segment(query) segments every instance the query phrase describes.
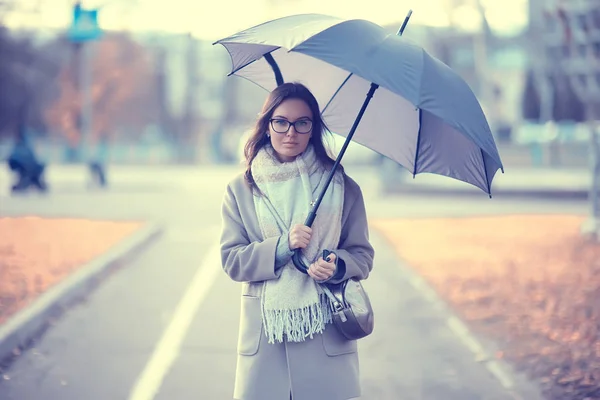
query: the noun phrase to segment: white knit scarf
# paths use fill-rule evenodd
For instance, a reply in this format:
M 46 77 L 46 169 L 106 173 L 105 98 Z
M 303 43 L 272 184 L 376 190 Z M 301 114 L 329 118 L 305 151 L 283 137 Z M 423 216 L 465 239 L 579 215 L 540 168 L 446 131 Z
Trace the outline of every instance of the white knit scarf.
M 281 163 L 275 156 L 273 148 L 268 145 L 261 149 L 252 163 L 251 169 L 254 180 L 263 195 L 254 196 L 254 203 L 263 239 L 283 235 L 281 240 L 288 240 L 287 233 L 294 224 L 304 224 L 311 208 L 311 202 L 316 199 L 323 187 L 329 172 L 317 159 L 311 145 L 292 162 Z M 290 260 L 283 268 L 279 279 L 265 281 L 263 286 L 262 299 L 262 311 L 263 323 L 269 343 L 288 341 L 301 342 L 317 333 L 322 333 L 326 323 L 330 323 L 332 318 L 327 298 L 323 293 L 320 287 L 309 275 L 299 272 Z M 328 188 L 317 212 L 317 216 L 312 226 L 312 235 L 308 247 L 303 250 L 304 262 L 308 266 L 319 258 L 323 249 L 334 250 L 339 244 L 344 192 L 344 179 L 338 171 Z

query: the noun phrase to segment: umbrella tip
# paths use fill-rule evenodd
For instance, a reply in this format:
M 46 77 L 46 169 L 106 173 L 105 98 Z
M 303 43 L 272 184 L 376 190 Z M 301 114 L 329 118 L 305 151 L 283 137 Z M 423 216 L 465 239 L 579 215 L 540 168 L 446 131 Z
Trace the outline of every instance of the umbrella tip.
M 410 18 L 412 14 L 412 9 L 409 9 L 409 10 L 400 28 L 397 33 L 397 36 L 402 36 L 403 33 Z

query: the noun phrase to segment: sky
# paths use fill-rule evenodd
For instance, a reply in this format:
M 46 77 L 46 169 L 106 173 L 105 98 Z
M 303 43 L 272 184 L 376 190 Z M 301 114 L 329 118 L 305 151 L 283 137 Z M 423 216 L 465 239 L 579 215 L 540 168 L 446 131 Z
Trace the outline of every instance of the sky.
M 92 8 L 103 6 L 100 11 L 100 26 L 106 29 L 124 29 L 142 31 L 188 32 L 201 39 L 215 40 L 268 20 L 296 13 L 322 13 L 344 18 L 362 18 L 381 24 L 401 23 L 410 8 L 413 12 L 411 23 L 435 26 L 449 26 L 448 14 L 444 5 L 447 0 L 250 0 L 83 0 L 84 6 Z M 25 9 L 30 8 L 35 9 L 36 4 L 40 4 L 38 13 L 13 13 L 6 22 L 11 27 L 27 26 L 57 28 L 66 27 L 70 24 L 72 0 L 18 0 Z M 510 34 L 522 30 L 527 22 L 527 0 L 482 0 L 486 9 L 486 15 L 493 29 L 500 34 Z M 480 23 L 479 15 L 471 5 L 453 9 L 452 14 L 454 24 L 465 30 L 476 30 Z

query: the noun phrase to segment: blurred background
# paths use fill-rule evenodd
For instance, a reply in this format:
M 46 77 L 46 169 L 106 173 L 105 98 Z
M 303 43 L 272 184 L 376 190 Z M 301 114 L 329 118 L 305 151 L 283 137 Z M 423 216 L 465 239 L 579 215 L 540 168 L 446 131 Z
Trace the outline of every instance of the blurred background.
M 501 2 L 486 0 L 375 1 L 353 5 L 340 0 L 321 1 L 305 0 L 233 0 L 209 6 L 181 1 L 125 0 L 72 2 L 63 0 L 0 0 L 0 158 L 7 158 L 19 133 L 26 135 L 40 160 L 49 163 L 70 163 L 93 159 L 110 164 L 232 163 L 240 159 L 240 138 L 252 123 L 264 99 L 263 90 L 239 78 L 226 79 L 230 60 L 222 46 L 212 46 L 213 41 L 259 22 L 289 14 L 311 12 L 369 19 L 396 32 L 409 8 L 415 10 L 405 34 L 465 77 L 481 101 L 498 142 L 506 167 L 587 167 L 590 131 L 586 109 L 590 95 L 597 100 L 600 72 L 591 68 L 600 56 L 600 7 L 596 1 L 507 0 Z M 347 154 L 346 162 L 375 162 L 376 154 L 360 149 Z
M 222 194 L 228 181 L 239 171 L 245 137 L 261 108 L 266 92 L 246 80 L 228 76 L 231 61 L 223 46 L 213 46 L 213 41 L 270 19 L 297 13 L 320 13 L 374 21 L 395 34 L 411 8 L 413 13 L 404 34 L 460 74 L 477 94 L 492 129 L 506 172 L 494 177 L 491 202 L 482 191 L 463 182 L 429 174 L 417 175 L 353 142 L 344 157 L 344 166 L 362 187 L 377 252 L 376 272 L 367 281 L 381 328 L 363 343 L 365 399 L 395 399 L 400 391 L 409 399 L 509 399 L 503 385 L 481 372 L 492 360 L 506 358 L 543 387 L 548 400 L 600 398 L 600 244 L 600 221 L 600 0 L 375 0 L 355 2 L 344 0 L 168 0 L 0 0 L 0 323 L 49 288 L 130 232 L 131 226 L 97 221 L 156 221 L 164 233 L 95 292 L 7 365 L 0 364 L 0 399 L 122 399 L 132 388 L 169 320 L 179 321 L 178 300 L 200 269 L 219 271 L 218 246 Z M 160 367 L 165 376 L 158 398 L 183 399 L 196 392 L 210 399 L 232 398 L 240 289 L 224 275 L 214 275 L 207 284 L 215 286 L 197 312 L 190 311 L 191 328 L 183 328 L 176 360 Z M 419 279 L 402 277 L 412 270 L 424 278 L 476 333 L 497 343 L 493 358 L 471 353 L 472 338 L 452 339 L 467 331 L 417 299 L 431 297 Z M 333 135 L 334 152 L 342 147 L 343 137 Z M 112 368 L 117 354 L 124 367 Z M 15 195 L 42 191 L 48 195 Z

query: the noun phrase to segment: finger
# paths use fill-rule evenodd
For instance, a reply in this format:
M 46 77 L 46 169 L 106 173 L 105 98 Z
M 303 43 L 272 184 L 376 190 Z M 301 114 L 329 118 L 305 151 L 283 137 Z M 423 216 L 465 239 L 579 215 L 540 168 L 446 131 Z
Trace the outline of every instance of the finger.
M 335 263 L 329 263 L 321 258 L 319 258 L 317 262 L 317 265 L 323 270 L 330 271 L 334 271 L 335 269 Z
M 326 279 L 332 276 L 333 274 L 333 270 L 327 269 L 316 268 L 315 270 L 315 274 L 317 274 L 323 277 L 323 279 Z
M 305 225 L 301 224 L 297 224 L 293 226 L 292 230 L 298 232 L 304 232 L 311 233 L 312 231 L 313 230 L 309 227 Z
M 309 270 L 308 274 L 315 280 L 320 281 L 327 279 L 320 276 L 313 272 L 314 271 Z
M 294 240 L 296 242 L 303 241 L 307 241 L 308 239 L 309 238 L 305 238 L 302 234 L 295 234 L 293 235 L 292 236 L 292 240 Z
M 309 267 L 309 271 L 311 271 L 312 275 L 318 279 L 316 280 L 324 280 L 328 278 L 329 276 L 321 270 L 320 270 L 316 264 L 312 264 L 310 268 Z
M 332 276 L 333 272 L 333 270 L 324 268 L 317 268 L 317 275 L 318 273 L 321 277 L 322 275 L 322 279 L 327 279 Z
M 329 275 L 323 273 L 315 272 L 314 273 L 318 280 L 324 280 L 328 279 Z
M 330 253 L 327 257 L 328 261 L 323 259 L 321 256 L 320 260 L 321 259 L 324 261 L 322 262 L 328 263 L 335 264 L 336 256 L 334 253 Z
M 311 235 L 305 232 L 301 232 L 297 235 L 301 238 L 308 240 L 311 238 Z
M 301 230 L 297 231 L 296 230 L 296 234 L 300 237 L 305 237 L 310 238 L 311 236 L 311 232 L 308 232 Z
M 294 238 L 291 242 L 293 248 L 305 248 L 307 245 L 306 241 L 300 240 L 298 238 Z
M 306 233 L 310 235 L 312 232 L 312 228 L 309 227 L 304 225 L 299 225 L 299 230 Z
M 290 233 L 290 237 L 297 239 L 302 238 L 307 236 L 309 235 L 303 232 L 297 231 L 293 231 Z

